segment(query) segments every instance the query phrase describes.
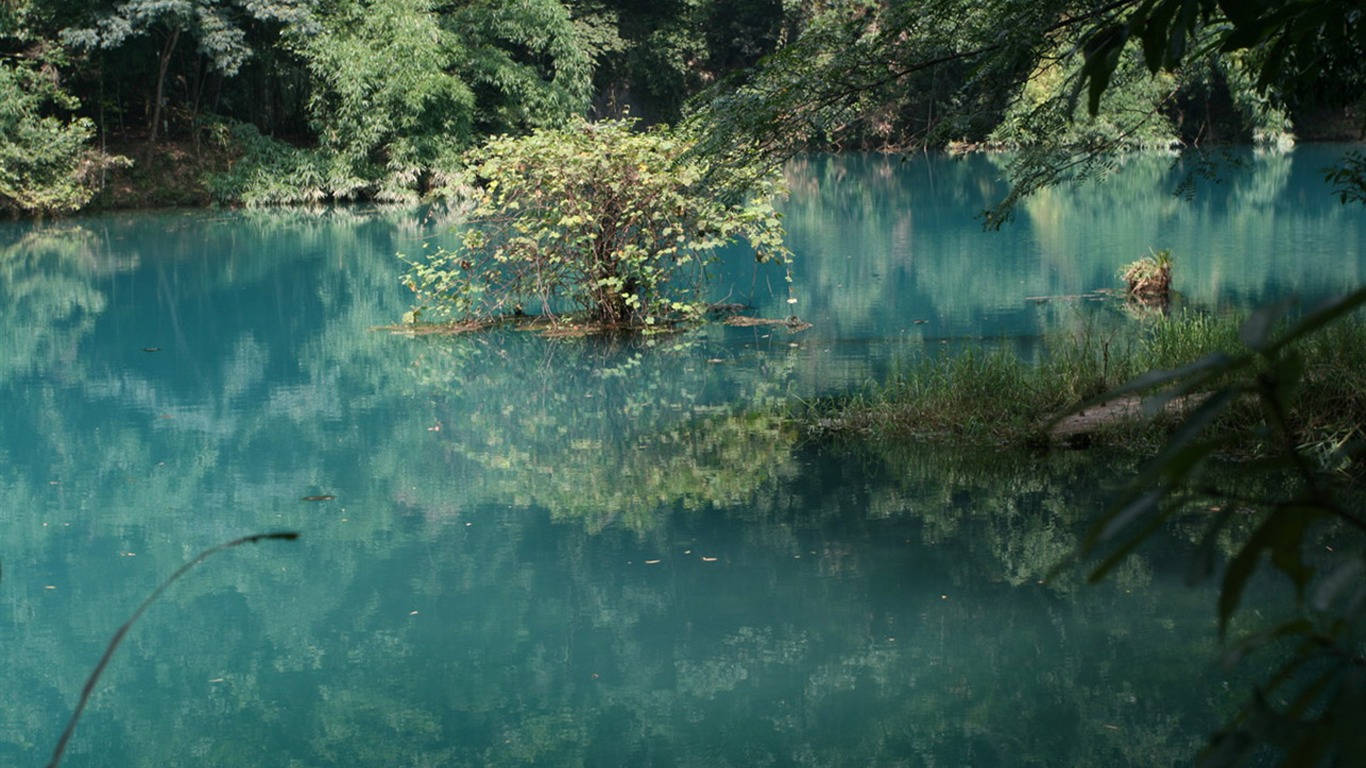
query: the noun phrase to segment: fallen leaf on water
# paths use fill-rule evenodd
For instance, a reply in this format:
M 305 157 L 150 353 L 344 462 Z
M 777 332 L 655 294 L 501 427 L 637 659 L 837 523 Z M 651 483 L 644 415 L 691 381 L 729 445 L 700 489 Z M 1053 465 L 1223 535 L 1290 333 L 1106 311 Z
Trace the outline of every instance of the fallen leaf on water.
M 320 501 L 332 500 L 336 497 L 332 495 L 313 495 L 301 497 L 305 501 L 315 502 Z
M 145 347 L 141 350 L 148 353 L 158 352 L 161 351 L 161 348 L 157 347 Z

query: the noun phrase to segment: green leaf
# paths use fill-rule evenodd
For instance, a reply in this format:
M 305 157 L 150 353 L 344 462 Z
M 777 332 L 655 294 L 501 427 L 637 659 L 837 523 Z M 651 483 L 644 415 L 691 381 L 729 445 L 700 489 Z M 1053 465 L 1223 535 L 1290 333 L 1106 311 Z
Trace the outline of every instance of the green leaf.
M 1262 648 L 1289 637 L 1300 636 L 1310 636 L 1313 632 L 1313 625 L 1306 619 L 1300 618 L 1279 624 L 1273 627 L 1248 634 L 1226 647 L 1222 654 L 1221 662 L 1226 666 L 1233 666 Z
M 1338 602 L 1358 603 L 1366 586 L 1366 569 L 1360 559 L 1350 559 L 1343 562 L 1339 562 L 1333 570 L 1321 580 L 1311 594 L 1310 603 L 1315 610 L 1326 613 Z
M 1217 612 L 1219 631 L 1222 637 L 1226 631 L 1228 624 L 1237 610 L 1248 581 L 1256 569 L 1264 546 L 1265 533 L 1268 529 L 1268 523 L 1264 523 L 1255 535 L 1240 548 L 1227 566 L 1219 594 Z
M 1276 324 L 1285 314 L 1288 309 L 1293 303 L 1293 299 L 1288 299 L 1277 303 L 1261 307 L 1252 312 L 1239 329 L 1240 338 L 1249 347 L 1255 350 L 1261 350 L 1267 347 Z
M 1191 584 L 1202 582 L 1215 572 L 1220 536 L 1231 520 L 1235 509 L 1233 505 L 1226 503 L 1215 515 L 1207 527 L 1191 559 L 1187 574 L 1187 581 Z
M 1212 423 L 1227 407 L 1233 399 L 1233 390 L 1221 389 L 1206 397 L 1200 405 L 1183 420 L 1180 425 L 1169 437 L 1163 450 L 1153 462 L 1160 465 L 1169 462 Z
M 1144 540 L 1158 529 L 1164 520 L 1164 516 L 1160 514 L 1149 515 L 1148 520 L 1141 528 L 1134 532 L 1118 547 L 1103 559 L 1087 576 L 1088 583 L 1098 583 L 1108 576 L 1110 572 L 1132 553 Z
M 1164 492 L 1160 489 L 1151 489 L 1141 494 L 1105 518 L 1094 539 L 1095 543 L 1102 544 L 1111 540 L 1135 521 L 1157 511 Z
M 1323 302 L 1289 328 L 1266 350 L 1269 355 L 1315 332 L 1366 305 L 1366 286 L 1352 292 Z

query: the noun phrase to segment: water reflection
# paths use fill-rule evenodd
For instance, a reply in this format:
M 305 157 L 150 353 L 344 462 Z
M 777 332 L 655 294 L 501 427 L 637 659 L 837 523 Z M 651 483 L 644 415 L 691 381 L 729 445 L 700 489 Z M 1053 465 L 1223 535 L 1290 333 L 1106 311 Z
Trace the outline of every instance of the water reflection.
M 477 505 L 450 516 L 380 498 L 357 498 L 315 514 L 302 552 L 253 551 L 206 569 L 148 617 L 110 677 L 72 749 L 83 764 L 173 764 L 187 754 L 229 765 L 293 761 L 358 765 L 580 763 L 873 765 L 915 759 L 938 763 L 1103 764 L 1185 756 L 1212 721 L 1204 700 L 1221 696 L 1219 682 L 1198 663 L 1210 650 L 1208 594 L 1189 594 L 1158 564 L 1141 561 L 1111 586 L 1090 590 L 1037 582 L 1056 554 L 1069 548 L 1078 517 L 1100 500 L 1074 492 L 1082 466 L 999 462 L 964 465 L 921 457 L 878 469 L 820 452 L 802 451 L 795 477 L 763 484 L 741 503 L 663 510 L 647 532 L 556 523 L 543 507 Z M 39 744 L 56 731 L 54 717 L 100 630 L 138 590 L 118 581 L 81 586 L 82 574 L 135 574 L 131 561 L 99 556 L 115 546 L 157 556 L 158 533 L 125 529 L 117 544 L 76 534 L 51 542 L 103 562 L 70 574 L 49 594 L 33 590 L 32 573 L 54 579 L 50 562 L 30 563 L 19 586 L 40 601 L 25 626 L 43 628 L 39 638 L 6 633 L 5 643 L 24 642 L 34 661 L 6 671 L 14 690 L 33 691 L 20 705 Z M 15 762 L 34 762 L 33 750 L 9 744 Z M 431 484 L 457 495 L 458 483 L 438 479 Z
M 452 236 L 453 221 L 425 211 L 336 210 L 317 214 L 184 212 L 98 217 L 54 225 L 0 224 L 0 640 L 13 662 L 0 671 L 0 764 L 40 765 L 108 634 L 156 583 L 196 551 L 253 530 L 302 529 L 299 547 L 233 551 L 176 586 L 135 631 L 106 677 L 72 745 L 68 765 L 456 764 L 1049 764 L 1169 763 L 1189 754 L 1230 694 L 1206 664 L 1212 632 L 1208 594 L 1184 590 L 1170 567 L 1188 538 L 1177 528 L 1163 558 L 1137 561 L 1114 584 L 1094 590 L 1038 582 L 1127 467 L 1080 455 L 1051 459 L 952 456 L 908 446 L 904 455 L 858 456 L 805 443 L 781 420 L 749 415 L 768 403 L 852 387 L 907 358 L 980 337 L 1029 339 L 1083 317 L 1077 301 L 1028 302 L 1112 285 L 1115 269 L 1161 234 L 1178 254 L 1178 288 L 1209 302 L 1345 286 L 1359 277 L 1362 215 L 1314 193 L 1299 153 L 1211 198 L 1180 204 L 1151 190 L 1169 171 L 1127 174 L 1137 190 L 1062 190 L 1031 202 L 1014 230 L 983 234 L 973 214 L 993 198 L 999 173 L 986 159 L 811 158 L 795 166 L 787 216 L 797 254 L 798 311 L 816 326 L 807 332 L 714 326 L 688 334 L 629 340 L 551 340 L 519 333 L 416 339 L 377 331 L 407 309 L 394 255 Z M 742 259 L 722 266 L 717 296 L 752 302 L 757 315 L 786 317 L 788 297 Z

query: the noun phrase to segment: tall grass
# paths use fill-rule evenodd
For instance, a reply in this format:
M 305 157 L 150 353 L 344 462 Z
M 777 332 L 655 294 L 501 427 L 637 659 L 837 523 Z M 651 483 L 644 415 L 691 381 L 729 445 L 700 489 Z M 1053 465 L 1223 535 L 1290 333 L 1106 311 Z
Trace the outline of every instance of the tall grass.
M 981 445 L 1027 445 L 1048 443 L 1050 425 L 1071 409 L 1151 370 L 1174 369 L 1217 351 L 1234 354 L 1245 349 L 1238 333 L 1242 317 L 1187 311 L 1170 316 L 1147 317 L 1104 332 L 1091 325 L 1049 337 L 1039 358 L 1029 361 L 1013 351 L 988 347 L 922 356 L 909 362 L 889 379 L 853 395 L 794 405 L 790 415 L 814 434 L 875 441 L 960 441 Z M 1366 321 L 1351 317 L 1300 343 L 1299 351 L 1306 363 L 1306 374 L 1292 408 L 1292 416 L 1302 427 L 1302 440 L 1307 448 L 1325 453 L 1364 437 L 1362 424 L 1366 422 Z M 1133 418 L 1108 422 L 1093 435 L 1100 441 L 1149 449 L 1163 437 L 1168 420 Z M 1253 402 L 1231 409 L 1223 428 L 1242 426 L 1260 417 Z

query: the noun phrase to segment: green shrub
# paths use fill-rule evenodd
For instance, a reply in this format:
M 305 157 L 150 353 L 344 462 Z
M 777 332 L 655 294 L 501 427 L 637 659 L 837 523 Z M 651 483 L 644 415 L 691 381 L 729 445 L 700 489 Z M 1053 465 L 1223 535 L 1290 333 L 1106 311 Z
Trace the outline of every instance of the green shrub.
M 94 181 L 99 169 L 125 161 L 100 154 L 89 146 L 95 127 L 88 118 L 76 118 L 65 121 L 49 113 L 54 109 L 75 109 L 76 101 L 59 89 L 52 79 L 27 62 L 13 63 L 0 59 L 0 210 L 24 214 L 64 213 L 76 211 L 89 202 L 95 191 Z
M 735 179 L 736 169 L 720 169 L 687 153 L 693 142 L 667 128 L 637 131 L 633 120 L 578 124 L 562 129 L 543 129 L 523 137 L 497 137 L 467 156 L 480 185 L 478 202 L 460 248 L 439 250 L 423 261 L 413 261 L 403 282 L 418 295 L 419 305 L 406 315 L 405 323 L 433 317 L 467 320 L 532 310 L 551 316 L 567 307 L 581 309 L 589 321 L 617 327 L 637 327 L 695 318 L 703 312 L 706 271 L 718 248 L 739 240 L 748 241 L 759 261 L 787 259 L 780 217 L 770 203 L 782 190 L 776 176 L 757 176 L 747 183 L 748 198 L 734 202 L 718 192 Z

